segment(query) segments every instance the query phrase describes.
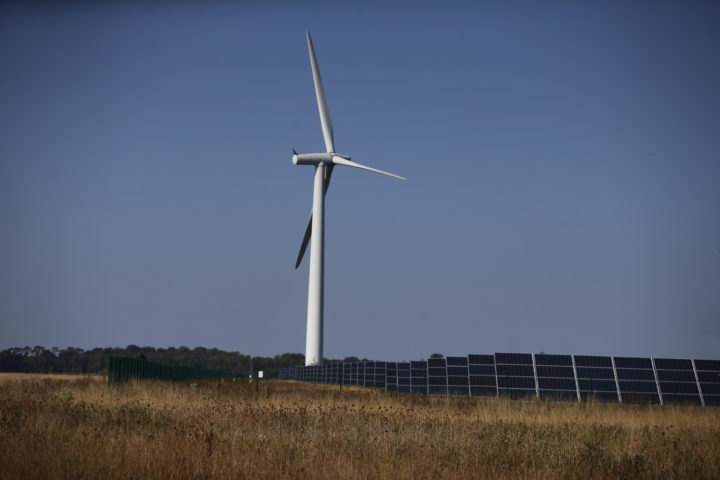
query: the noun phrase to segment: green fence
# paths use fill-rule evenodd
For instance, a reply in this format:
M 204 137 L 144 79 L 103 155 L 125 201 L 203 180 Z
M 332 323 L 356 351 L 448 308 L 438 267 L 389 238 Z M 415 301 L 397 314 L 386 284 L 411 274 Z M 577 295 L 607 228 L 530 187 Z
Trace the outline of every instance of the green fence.
M 141 380 L 152 380 L 175 381 L 179 382 L 191 380 L 203 380 L 208 379 L 221 378 L 225 376 L 225 372 L 221 370 L 207 370 L 182 366 L 172 366 L 164 365 L 137 358 L 130 358 L 110 356 L 108 366 L 108 384 L 119 384 L 127 382 L 132 379 Z

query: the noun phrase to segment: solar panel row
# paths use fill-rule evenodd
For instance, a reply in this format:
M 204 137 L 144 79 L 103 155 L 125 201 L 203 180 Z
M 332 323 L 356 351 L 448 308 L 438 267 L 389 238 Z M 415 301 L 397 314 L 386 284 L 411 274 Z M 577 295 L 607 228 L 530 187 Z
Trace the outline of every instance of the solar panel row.
M 701 405 L 720 405 L 720 360 L 709 360 L 509 353 L 496 353 L 492 355 L 475 354 L 406 362 L 365 362 L 333 363 L 317 366 L 291 367 L 281 370 L 280 378 L 300 381 L 370 387 L 394 392 L 462 396 L 489 396 L 506 395 L 513 398 L 531 397 L 570 400 L 596 399 L 615 402 L 685 403 Z

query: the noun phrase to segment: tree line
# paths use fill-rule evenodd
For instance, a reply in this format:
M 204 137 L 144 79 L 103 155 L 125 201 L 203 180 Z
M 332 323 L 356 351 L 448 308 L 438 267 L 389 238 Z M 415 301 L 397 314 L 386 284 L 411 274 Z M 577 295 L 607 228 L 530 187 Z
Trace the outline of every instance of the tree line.
M 48 349 L 42 346 L 28 347 L 15 347 L 0 351 L 0 371 L 28 373 L 86 373 L 107 374 L 108 357 L 113 356 L 136 358 L 143 358 L 149 361 L 167 365 L 185 366 L 202 369 L 215 369 L 225 371 L 226 375 L 234 377 L 246 377 L 253 371 L 263 370 L 265 378 L 277 378 L 280 368 L 304 365 L 304 355 L 299 353 L 286 353 L 272 357 L 253 357 L 236 352 L 228 352 L 214 348 L 196 347 L 192 349 L 184 346 L 167 348 L 141 347 L 132 344 L 125 347 L 96 348 L 88 350 L 72 347 L 61 349 L 54 347 Z M 347 362 L 368 360 L 355 357 L 347 357 L 341 361 Z M 335 362 L 340 360 L 325 359 L 325 362 Z

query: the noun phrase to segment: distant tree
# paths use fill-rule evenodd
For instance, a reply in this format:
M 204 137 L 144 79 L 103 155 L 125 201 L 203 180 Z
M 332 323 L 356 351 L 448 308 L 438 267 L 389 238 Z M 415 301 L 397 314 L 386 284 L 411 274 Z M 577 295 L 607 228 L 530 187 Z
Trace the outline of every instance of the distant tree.
M 434 353 L 429 357 L 432 359 L 440 359 L 444 358 L 443 354 L 439 353 Z
M 152 347 L 139 347 L 135 345 L 129 345 L 125 348 L 119 347 L 96 348 L 86 351 L 80 348 L 68 347 L 61 350 L 55 346 L 49 350 L 39 346 L 7 349 L 0 352 L 0 371 L 45 373 L 50 372 L 63 373 L 103 373 L 106 369 L 109 356 L 140 358 L 143 354 L 147 360 L 167 365 L 188 366 L 204 369 L 219 369 L 225 371 L 227 375 L 245 377 L 250 374 L 250 356 L 235 352 L 228 352 L 215 348 L 209 349 L 199 347 L 192 350 L 183 346 L 177 348 L 159 349 Z M 271 357 L 253 357 L 253 370 L 263 370 L 266 378 L 277 377 L 280 369 L 291 366 L 304 365 L 304 355 L 297 353 L 285 353 Z M 340 361 L 328 359 L 327 363 Z

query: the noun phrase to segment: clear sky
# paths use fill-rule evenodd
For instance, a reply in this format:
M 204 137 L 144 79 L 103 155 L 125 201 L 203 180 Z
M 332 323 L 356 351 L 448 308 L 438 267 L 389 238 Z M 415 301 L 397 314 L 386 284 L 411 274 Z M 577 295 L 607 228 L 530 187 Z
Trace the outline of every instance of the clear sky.
M 357 161 L 408 177 L 408 182 L 338 166 L 326 203 L 325 356 L 401 360 L 423 358 L 436 351 L 447 355 L 503 351 L 720 358 L 720 5 L 716 2 L 328 2 L 51 2 L 0 3 L 0 346 L 205 346 L 257 355 L 304 352 L 308 271 L 307 258 L 297 272 L 293 267 L 312 202 L 312 167 L 292 166 L 291 147 L 305 153 L 324 150 L 304 32 L 311 30 L 333 122 L 336 149 Z

